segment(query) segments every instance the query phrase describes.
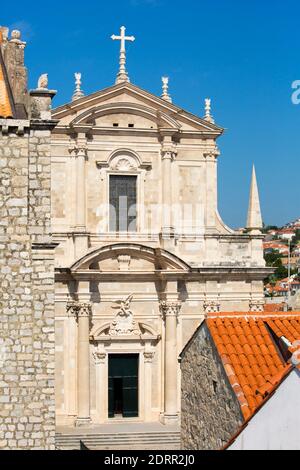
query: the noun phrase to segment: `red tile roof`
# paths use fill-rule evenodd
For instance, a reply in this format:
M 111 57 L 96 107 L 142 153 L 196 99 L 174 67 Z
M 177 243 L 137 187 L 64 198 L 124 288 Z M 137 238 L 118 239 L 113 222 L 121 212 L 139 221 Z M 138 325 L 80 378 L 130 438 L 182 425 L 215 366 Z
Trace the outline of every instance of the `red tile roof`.
M 2 57 L 0 57 L 0 118 L 9 118 L 13 117 L 13 112 L 12 107 L 10 102 L 9 93 L 7 85 L 5 78 L 5 74 L 4 65 L 2 59 Z M 2 34 L 0 31 L 0 48 L 1 48 L 2 38 Z M 0 51 L 0 56 L 1 54 L 1 50 Z
M 282 359 L 268 329 L 267 324 L 279 339 L 284 336 L 291 344 L 300 339 L 300 312 L 282 313 L 235 313 L 228 313 L 208 314 L 207 324 L 217 348 L 232 387 L 240 403 L 244 418 L 248 419 L 260 405 L 267 396 L 281 380 L 291 366 Z
M 266 312 L 273 313 L 281 311 L 283 311 L 286 304 L 283 302 L 279 303 L 265 304 L 264 307 L 264 311 Z

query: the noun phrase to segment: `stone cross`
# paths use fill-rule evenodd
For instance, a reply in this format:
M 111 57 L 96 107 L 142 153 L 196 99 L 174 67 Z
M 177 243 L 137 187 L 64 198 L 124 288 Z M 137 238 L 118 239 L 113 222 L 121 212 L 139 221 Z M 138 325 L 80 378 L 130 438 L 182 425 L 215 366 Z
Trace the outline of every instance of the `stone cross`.
M 119 72 L 117 76 L 116 83 L 129 82 L 128 73 L 127 75 L 126 68 L 126 41 L 131 41 L 131 42 L 135 41 L 135 37 L 133 36 L 126 36 L 125 32 L 127 30 L 126 29 L 123 25 L 121 28 L 120 36 L 112 35 L 111 38 L 113 40 L 120 40 L 120 59 L 119 63 L 120 65 Z

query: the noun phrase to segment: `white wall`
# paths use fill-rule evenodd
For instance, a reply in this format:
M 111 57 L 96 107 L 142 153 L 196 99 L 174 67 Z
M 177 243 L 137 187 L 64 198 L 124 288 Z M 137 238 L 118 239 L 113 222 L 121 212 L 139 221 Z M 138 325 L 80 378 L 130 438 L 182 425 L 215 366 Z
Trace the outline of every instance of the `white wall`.
M 300 450 L 300 371 L 294 369 L 279 387 L 275 393 L 249 422 L 245 429 L 242 431 L 228 450 Z

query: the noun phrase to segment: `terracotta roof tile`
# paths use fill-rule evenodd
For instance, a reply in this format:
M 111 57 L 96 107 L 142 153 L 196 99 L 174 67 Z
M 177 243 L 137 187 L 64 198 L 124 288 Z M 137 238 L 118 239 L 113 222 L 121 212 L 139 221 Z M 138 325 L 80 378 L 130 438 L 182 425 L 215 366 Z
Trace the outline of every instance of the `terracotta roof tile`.
M 9 94 L 6 81 L 5 78 L 5 74 L 4 65 L 2 59 L 2 55 L 0 58 L 0 118 L 9 118 L 13 117 L 13 113 L 10 101 Z M 2 34 L 0 31 L 0 48 L 1 48 L 2 38 Z M 1 50 L 0 51 L 0 56 L 1 54 Z
M 283 336 L 291 343 L 300 339 L 300 312 L 271 312 L 267 311 L 260 313 L 240 313 L 236 312 L 212 314 L 208 315 L 207 323 L 234 391 L 240 403 L 242 412 L 245 419 L 249 418 L 264 399 L 280 381 L 290 366 L 283 362 L 269 330 L 269 327 L 279 339 Z

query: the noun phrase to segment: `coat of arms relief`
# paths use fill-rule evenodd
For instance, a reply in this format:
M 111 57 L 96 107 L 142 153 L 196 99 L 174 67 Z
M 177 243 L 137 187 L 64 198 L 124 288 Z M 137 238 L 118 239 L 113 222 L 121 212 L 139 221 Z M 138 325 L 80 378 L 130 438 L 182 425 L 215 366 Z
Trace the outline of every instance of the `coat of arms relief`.
M 111 324 L 109 332 L 111 336 L 118 336 L 139 335 L 140 333 L 139 328 L 136 322 L 133 317 L 133 313 L 130 307 L 133 297 L 132 293 L 124 300 L 120 300 L 116 302 L 116 306 L 112 307 L 115 309 L 119 309 L 114 319 Z

